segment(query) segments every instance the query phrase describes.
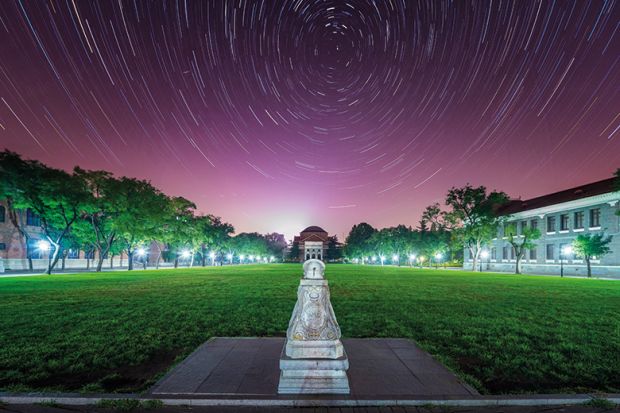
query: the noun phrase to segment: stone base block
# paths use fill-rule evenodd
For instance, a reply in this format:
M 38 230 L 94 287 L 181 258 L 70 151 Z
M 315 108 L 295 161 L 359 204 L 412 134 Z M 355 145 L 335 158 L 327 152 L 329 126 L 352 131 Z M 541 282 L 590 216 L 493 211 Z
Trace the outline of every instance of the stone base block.
M 344 349 L 340 339 L 332 340 L 297 341 L 288 339 L 286 342 L 285 353 L 294 359 L 312 359 L 317 358 L 336 359 L 341 358 L 344 354 Z
M 280 376 L 278 390 L 278 394 L 350 394 L 349 382 L 346 371 L 349 367 L 348 359 L 344 349 L 341 357 L 334 359 L 296 359 L 286 356 L 286 347 L 282 353 L 280 361 Z

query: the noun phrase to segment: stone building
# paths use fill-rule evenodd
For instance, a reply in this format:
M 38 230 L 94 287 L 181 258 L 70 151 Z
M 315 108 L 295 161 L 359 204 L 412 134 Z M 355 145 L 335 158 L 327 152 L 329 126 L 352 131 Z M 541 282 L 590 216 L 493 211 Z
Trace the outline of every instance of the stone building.
M 561 265 L 565 275 L 587 275 L 586 263 L 574 253 L 564 257 L 565 246 L 570 245 L 580 233 L 603 233 L 613 237 L 610 246 L 611 252 L 592 261 L 592 276 L 620 278 L 620 216 L 616 215 L 619 210 L 620 193 L 617 189 L 615 177 L 527 200 L 513 200 L 497 212 L 507 217 L 507 223 L 515 223 L 519 234 L 527 227 L 537 227 L 541 233 L 541 237 L 535 241 L 536 247 L 526 252 L 521 262 L 522 273 L 559 274 Z M 514 271 L 516 263 L 514 250 L 503 235 L 503 228 L 499 228 L 497 236 L 488 248 L 488 257 L 479 259 L 482 270 L 499 271 Z M 464 268 L 472 269 L 472 260 L 466 248 Z
M 299 236 L 295 236 L 293 240 L 293 247 L 299 247 L 298 261 L 302 262 L 309 259 L 315 259 L 324 260 L 329 244 L 329 235 L 325 230 L 317 226 L 310 226 L 302 231 Z

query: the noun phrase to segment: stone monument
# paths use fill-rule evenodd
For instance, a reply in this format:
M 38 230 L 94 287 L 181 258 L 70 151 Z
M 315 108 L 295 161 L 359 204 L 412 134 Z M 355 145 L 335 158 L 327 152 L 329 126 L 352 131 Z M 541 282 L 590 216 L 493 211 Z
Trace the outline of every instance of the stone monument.
M 346 394 L 350 393 L 348 378 L 346 372 L 349 366 L 346 353 L 340 340 L 341 334 L 330 300 L 330 294 L 327 280 L 324 279 L 325 263 L 316 259 L 309 259 L 303 265 L 304 275 L 300 282 L 297 301 L 288 326 L 287 336 L 280 360 L 281 371 L 278 392 L 282 394 Z

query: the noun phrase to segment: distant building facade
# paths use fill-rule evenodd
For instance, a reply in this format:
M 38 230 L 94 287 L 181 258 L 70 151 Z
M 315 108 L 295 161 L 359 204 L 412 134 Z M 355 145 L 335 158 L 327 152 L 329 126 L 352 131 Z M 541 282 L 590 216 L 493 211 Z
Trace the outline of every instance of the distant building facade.
M 317 226 L 310 226 L 302 231 L 299 236 L 295 236 L 293 240 L 293 248 L 298 248 L 299 252 L 298 257 L 299 263 L 309 259 L 315 259 L 324 260 L 329 246 L 329 235 L 325 230 Z
M 521 262 L 521 272 L 526 273 L 549 274 L 560 274 L 561 264 L 565 275 L 587 275 L 586 263 L 574 253 L 567 257 L 561 254 L 565 246 L 571 245 L 579 234 L 590 233 L 603 233 L 613 237 L 610 246 L 610 253 L 592 260 L 592 276 L 620 278 L 620 217 L 616 214 L 620 207 L 620 192 L 617 191 L 615 178 L 612 178 L 527 200 L 513 200 L 497 212 L 507 218 L 507 223 L 516 224 L 518 235 L 527 227 L 538 228 L 542 236 L 535 241 L 536 247 L 527 251 Z M 514 271 L 516 263 L 514 250 L 504 235 L 504 228 L 499 228 L 497 236 L 489 246 L 487 258 L 479 258 L 482 270 L 497 271 Z M 465 248 L 464 257 L 464 268 L 471 269 L 473 261 L 469 255 L 469 251 Z

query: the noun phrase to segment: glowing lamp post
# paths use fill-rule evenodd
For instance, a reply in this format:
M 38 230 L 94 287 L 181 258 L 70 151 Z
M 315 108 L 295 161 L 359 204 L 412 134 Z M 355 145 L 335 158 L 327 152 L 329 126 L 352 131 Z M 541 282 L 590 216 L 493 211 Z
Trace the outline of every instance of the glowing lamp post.
M 270 256 L 269 261 L 270 263 L 275 261 L 275 257 L 274 256 Z
M 243 260 L 245 259 L 245 255 L 241 254 L 239 257 L 239 263 L 242 264 L 243 264 Z
M 479 271 L 482 272 L 482 259 L 487 259 L 489 256 L 489 252 L 486 250 L 482 250 L 481 253 L 481 257 Z
M 392 262 L 393 264 L 396 263 L 400 266 L 399 255 L 395 254 L 392 257 Z
M 209 253 L 209 256 L 211 260 L 211 264 L 212 266 L 216 265 L 214 263 L 216 255 L 213 251 Z
M 425 257 L 424 256 L 420 256 L 418 259 L 418 260 L 420 264 L 420 267 L 421 269 L 425 260 Z
M 254 257 L 255 256 L 251 255 L 248 257 L 250 262 L 253 262 L 254 261 Z
M 143 269 L 146 269 L 146 260 L 144 260 L 144 258 L 146 255 L 146 251 L 143 247 L 139 247 L 135 252 L 136 256 L 140 259 L 141 259 L 143 265 Z
M 375 263 L 377 259 L 376 256 L 373 256 L 371 259 L 372 263 Z
M 564 259 L 569 257 L 573 252 L 573 249 L 571 245 L 565 245 L 560 251 L 560 274 L 562 278 L 564 274 L 563 261 Z
M 227 253 L 227 258 L 229 261 L 230 265 L 234 264 L 233 263 L 233 254 L 229 253 L 228 255 Z
M 435 258 L 436 268 L 436 269 L 438 268 L 438 264 L 440 263 L 443 256 L 441 253 L 436 253 L 434 257 Z
M 40 252 L 48 254 L 48 268 L 52 267 L 51 266 L 51 256 L 50 252 L 51 248 L 51 244 L 47 241 L 43 240 L 41 240 L 37 242 L 37 247 Z
M 410 256 L 409 254 L 409 264 L 411 268 L 411 265 L 412 267 L 414 260 L 415 262 L 416 256 L 415 254 L 411 254 Z

